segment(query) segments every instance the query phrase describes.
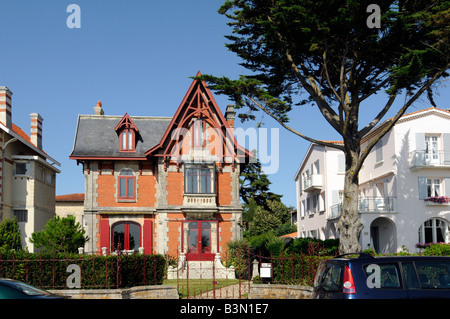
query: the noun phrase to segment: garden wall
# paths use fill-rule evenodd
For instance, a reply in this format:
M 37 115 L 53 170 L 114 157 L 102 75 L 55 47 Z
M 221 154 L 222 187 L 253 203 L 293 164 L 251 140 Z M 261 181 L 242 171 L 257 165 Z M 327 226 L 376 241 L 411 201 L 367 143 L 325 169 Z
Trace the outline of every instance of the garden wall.
M 168 285 L 157 285 L 153 286 L 143 286 L 120 289 L 75 289 L 53 290 L 47 290 L 58 295 L 70 297 L 72 299 L 179 299 L 178 291 L 176 286 Z
M 312 299 L 313 288 L 308 286 L 294 285 L 265 284 L 251 284 L 248 298 L 251 299 Z

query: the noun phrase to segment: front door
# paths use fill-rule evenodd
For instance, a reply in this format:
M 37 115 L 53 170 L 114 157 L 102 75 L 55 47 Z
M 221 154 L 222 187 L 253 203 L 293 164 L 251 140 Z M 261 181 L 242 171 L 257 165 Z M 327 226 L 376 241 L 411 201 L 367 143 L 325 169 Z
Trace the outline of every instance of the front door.
M 215 234 L 213 236 L 212 228 L 217 229 L 217 221 L 183 221 L 183 229 L 184 233 L 183 240 L 183 252 L 185 252 L 188 260 L 213 260 L 216 250 L 212 242 L 217 242 Z

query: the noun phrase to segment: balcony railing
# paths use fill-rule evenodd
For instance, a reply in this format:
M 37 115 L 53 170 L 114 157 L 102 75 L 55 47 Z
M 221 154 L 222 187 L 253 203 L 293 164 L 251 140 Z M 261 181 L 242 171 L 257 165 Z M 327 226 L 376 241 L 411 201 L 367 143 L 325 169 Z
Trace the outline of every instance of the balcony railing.
M 313 190 L 321 189 L 323 185 L 322 176 L 323 175 L 318 174 L 314 174 L 306 177 L 303 182 L 303 190 L 306 192 L 315 191 Z
M 211 194 L 191 194 L 185 193 L 184 195 L 183 206 L 188 207 L 202 207 L 206 208 L 211 207 L 217 207 L 216 200 L 216 195 L 215 193 Z
M 450 167 L 450 151 L 419 151 L 416 150 L 410 153 L 410 164 L 411 168 L 432 167 L 442 167 L 446 168 Z
M 359 199 L 359 204 L 358 211 L 360 214 L 369 213 L 393 213 L 397 212 L 397 197 L 365 197 Z M 334 205 L 330 207 L 328 215 L 328 220 L 339 218 L 341 214 L 342 210 L 342 203 Z

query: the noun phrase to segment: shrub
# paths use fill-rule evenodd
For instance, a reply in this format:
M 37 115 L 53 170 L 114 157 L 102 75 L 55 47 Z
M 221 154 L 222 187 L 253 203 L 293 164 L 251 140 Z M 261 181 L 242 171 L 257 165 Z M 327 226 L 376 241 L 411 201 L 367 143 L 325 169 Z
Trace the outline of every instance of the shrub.
M 10 278 L 26 282 L 32 285 L 45 288 L 65 288 L 67 278 L 70 274 L 66 272 L 68 265 L 73 264 L 79 265 L 81 270 L 81 288 L 123 288 L 136 286 L 162 284 L 164 278 L 165 260 L 163 256 L 159 255 L 144 255 L 136 254 L 120 256 L 96 256 L 72 254 L 58 254 L 52 255 L 43 253 L 39 254 L 23 252 L 2 251 L 0 255 L 0 277 Z
M 434 256 L 450 256 L 450 244 L 440 243 L 430 243 L 425 249 L 422 253 L 423 255 Z

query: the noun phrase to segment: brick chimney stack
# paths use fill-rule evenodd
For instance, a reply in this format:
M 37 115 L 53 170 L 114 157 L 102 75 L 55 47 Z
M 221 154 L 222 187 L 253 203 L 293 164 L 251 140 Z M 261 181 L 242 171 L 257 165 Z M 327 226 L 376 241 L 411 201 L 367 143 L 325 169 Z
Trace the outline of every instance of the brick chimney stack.
M 30 114 L 31 121 L 30 132 L 31 141 L 37 148 L 42 150 L 42 126 L 43 118 L 37 113 L 34 113 Z
M 235 112 L 234 107 L 231 103 L 230 105 L 227 105 L 227 108 L 225 113 L 225 117 L 230 128 L 234 128 L 234 124 L 236 111 Z
M 94 114 L 97 115 L 104 115 L 104 112 L 102 108 L 102 104 L 101 101 L 98 101 L 96 106 L 94 108 Z
M 0 122 L 4 124 L 7 128 L 11 129 L 12 127 L 12 107 L 11 98 L 13 93 L 5 86 L 0 86 Z

